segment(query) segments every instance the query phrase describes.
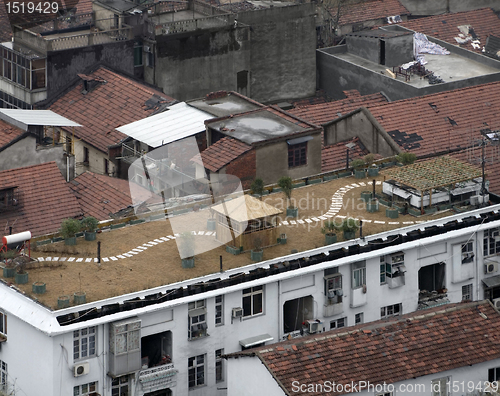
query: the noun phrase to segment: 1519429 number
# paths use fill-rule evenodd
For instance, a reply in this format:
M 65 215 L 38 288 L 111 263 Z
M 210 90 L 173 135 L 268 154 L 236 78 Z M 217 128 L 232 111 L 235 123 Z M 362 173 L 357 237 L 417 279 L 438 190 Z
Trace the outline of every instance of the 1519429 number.
M 50 14 L 57 13 L 59 5 L 57 2 L 20 2 L 15 1 L 15 2 L 5 2 L 6 9 L 8 14 Z

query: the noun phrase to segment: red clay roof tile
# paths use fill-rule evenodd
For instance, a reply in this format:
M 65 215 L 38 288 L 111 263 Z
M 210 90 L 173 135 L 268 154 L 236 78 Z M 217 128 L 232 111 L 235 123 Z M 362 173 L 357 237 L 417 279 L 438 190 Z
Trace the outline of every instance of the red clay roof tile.
M 402 15 L 407 15 L 411 13 L 407 10 L 399 0 L 372 0 L 360 3 L 345 5 L 341 11 L 340 21 L 339 22 L 340 26 L 360 22 L 384 18 L 389 16 Z M 334 7 L 330 12 L 334 15 L 336 15 L 337 11 Z
M 203 166 L 207 169 L 213 172 L 217 172 L 223 167 L 246 152 L 253 148 L 252 147 L 236 139 L 226 136 L 210 146 L 192 159 L 195 162 Z
M 353 143 L 354 145 L 349 151 L 349 160 L 351 161 L 354 159 L 359 158 L 369 153 L 361 142 L 358 137 L 354 137 L 354 138 L 328 146 L 322 148 L 321 156 L 322 162 L 321 172 L 326 172 L 345 168 L 347 155 L 346 152 L 346 144 Z
M 10 124 L 2 120 L 0 120 L 0 148 L 11 142 L 13 140 L 20 136 L 24 133 L 24 131 L 17 127 L 13 126 Z

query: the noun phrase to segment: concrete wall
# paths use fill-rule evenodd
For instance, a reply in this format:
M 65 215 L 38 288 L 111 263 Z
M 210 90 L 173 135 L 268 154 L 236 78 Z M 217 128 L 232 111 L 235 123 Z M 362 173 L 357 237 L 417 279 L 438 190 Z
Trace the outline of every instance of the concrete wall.
M 67 159 L 69 162 L 69 178 L 72 179 L 75 174 L 75 160 L 74 156 L 67 156 L 62 145 L 50 146 L 41 146 L 37 147 L 36 140 L 34 136 L 29 135 L 9 146 L 0 152 L 0 170 L 5 170 L 34 165 L 55 161 L 63 176 L 67 179 Z
M 155 50 L 155 68 L 145 67 L 145 82 L 160 86 L 168 95 L 181 101 L 201 97 L 211 91 L 224 90 L 237 90 L 237 72 L 250 69 L 250 33 L 248 27 L 225 27 L 225 28 L 198 30 L 190 32 L 157 36 Z
M 496 0 L 476 0 L 472 1 L 468 0 L 400 0 L 402 4 L 406 7 L 413 16 L 426 15 L 424 16 L 442 14 L 448 12 L 454 13 L 457 12 L 473 10 L 488 7 L 492 8 L 498 12 L 500 9 L 500 3 Z
M 98 63 L 102 63 L 109 66 L 115 70 L 130 75 L 134 75 L 133 54 L 133 40 L 121 41 L 114 43 L 57 51 L 49 52 L 47 56 L 47 96 L 49 100 L 60 91 L 64 89 L 71 83 L 77 80 L 77 73 L 83 73 L 89 68 Z
M 271 144 L 267 144 L 257 148 L 256 162 L 257 166 L 256 177 L 261 178 L 265 185 L 276 183 L 283 176 L 288 176 L 295 179 L 321 173 L 321 133 L 310 134 L 314 138 L 307 142 L 307 165 L 290 168 L 288 166 L 288 145 L 286 140 Z
M 347 52 L 348 52 L 378 64 L 380 63 L 380 42 L 379 38 L 373 37 L 368 37 L 350 36 L 346 38 L 347 42 Z
M 237 21 L 251 26 L 251 82 L 250 97 L 255 100 L 269 102 L 289 98 L 304 97 L 314 95 L 316 88 L 315 63 L 314 51 L 316 47 L 315 4 L 310 3 L 283 7 L 276 7 L 260 10 L 242 12 L 237 15 Z
M 413 34 L 401 36 L 395 37 L 389 37 L 385 39 L 385 65 L 389 67 L 398 66 L 404 63 L 408 62 L 413 61 Z
M 386 137 L 383 136 L 378 129 L 367 116 L 365 113 L 360 111 L 332 123 L 324 126 L 325 145 L 329 145 L 358 136 L 365 147 L 373 154 L 381 154 L 384 158 L 398 154 L 394 147 L 389 142 Z

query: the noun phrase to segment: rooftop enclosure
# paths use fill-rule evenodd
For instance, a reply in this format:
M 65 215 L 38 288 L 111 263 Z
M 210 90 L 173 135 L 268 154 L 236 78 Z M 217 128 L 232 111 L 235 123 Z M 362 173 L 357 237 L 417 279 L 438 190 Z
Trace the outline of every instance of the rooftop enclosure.
M 278 222 L 277 215 L 282 213 L 282 211 L 249 195 L 245 195 L 210 208 L 216 215 L 216 239 L 223 243 L 229 240 L 231 245 L 237 248 L 245 251 L 255 248 L 259 248 L 276 244 L 278 236 Z
M 492 82 L 500 80 L 500 61 L 490 58 L 428 36 L 430 41 L 443 47 L 449 51 L 450 55 L 434 55 L 424 54 L 425 59 L 428 63 L 424 65 L 426 73 L 433 72 L 435 76 L 439 76 L 444 82 L 431 85 L 428 79 L 423 78 L 416 74 L 412 74 L 407 78 L 398 74 L 393 78 L 393 66 L 381 64 L 380 58 L 383 53 L 380 38 L 362 36 L 371 32 L 352 34 L 346 38 L 348 44 L 317 50 L 317 64 L 319 76 L 319 87 L 325 90 L 328 95 L 336 99 L 343 99 L 342 91 L 356 89 L 363 95 L 383 92 L 392 100 L 396 100 L 425 95 Z M 395 64 L 395 68 L 413 59 L 408 52 L 392 57 L 389 53 L 388 48 L 401 51 L 402 43 L 407 40 L 407 36 L 395 36 L 385 39 L 385 60 Z M 379 34 L 402 33 L 409 30 L 399 26 L 389 26 L 383 28 Z M 367 46 L 368 41 L 372 43 L 371 47 Z M 358 43 L 357 49 L 352 48 Z M 349 44 L 350 39 L 355 41 Z M 391 40 L 395 40 L 393 46 Z

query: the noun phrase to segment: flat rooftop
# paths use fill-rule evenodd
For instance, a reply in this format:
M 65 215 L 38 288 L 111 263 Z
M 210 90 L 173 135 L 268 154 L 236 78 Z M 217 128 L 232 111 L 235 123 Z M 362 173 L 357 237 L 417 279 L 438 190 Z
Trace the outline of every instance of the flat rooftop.
M 32 257 L 39 258 L 28 269 L 30 281 L 25 285 L 16 285 L 19 289 L 52 309 L 56 309 L 58 297 L 81 291 L 86 292 L 87 302 L 92 302 L 150 289 L 208 275 L 223 276 L 219 271 L 219 257 L 222 256 L 224 272 L 253 264 L 248 251 L 236 256 L 226 252 L 224 244 L 196 256 L 194 268 L 183 268 L 170 221 L 163 219 L 101 232 L 95 241 L 86 241 L 79 237 L 77 246 L 65 246 L 63 241 L 36 247 L 32 242 Z M 300 203 L 299 218 L 294 220 L 280 215 L 279 234 L 286 233 L 288 244 L 274 246 L 264 249 L 264 261 L 290 255 L 292 248 L 301 252 L 323 247 L 325 237 L 320 231 L 324 221 L 330 219 L 340 223 L 345 217 L 363 218 L 363 237 L 413 225 L 419 226 L 423 223 L 454 214 L 449 210 L 419 217 L 402 215 L 397 219 L 386 218 L 383 208 L 374 214 L 360 209 L 358 203 L 362 190 L 371 190 L 368 179 L 362 180 L 350 177 L 293 189 L 292 199 Z M 215 235 L 206 228 L 210 210 L 200 210 L 191 222 L 196 244 L 213 246 Z M 287 205 L 283 193 L 275 193 L 263 197 L 263 201 L 281 210 Z M 32 282 L 45 282 L 47 291 L 42 295 L 32 295 Z M 380 194 L 384 177 L 383 173 L 377 177 L 376 191 Z M 97 241 L 101 243 L 101 264 L 96 263 Z M 343 248 L 342 242 L 337 246 L 331 245 L 332 250 Z M 339 241 L 343 241 L 340 233 Z
M 490 74 L 500 73 L 500 69 L 485 65 L 473 60 L 452 53 L 448 55 L 436 55 L 424 54 L 425 59 L 428 63 L 423 66 L 428 70 L 434 72 L 434 75 L 440 77 L 445 83 L 457 81 Z M 389 76 L 386 69 L 392 70 L 392 68 L 375 63 L 348 52 L 338 53 L 332 55 L 345 61 L 370 70 L 378 74 L 382 74 Z M 412 75 L 410 81 L 405 81 L 404 77 L 398 76 L 397 80 L 418 88 L 426 87 L 430 86 L 428 79 L 422 78 L 417 75 Z
M 164 13 L 150 17 L 154 22 L 158 24 L 162 24 L 171 22 L 186 21 L 203 18 L 208 16 L 192 10 L 182 10 L 180 11 Z
M 229 93 L 225 96 L 212 99 L 199 99 L 187 101 L 186 103 L 191 106 L 214 115 L 216 117 L 225 117 L 234 114 L 243 113 L 263 107 L 263 106 L 234 94 Z

